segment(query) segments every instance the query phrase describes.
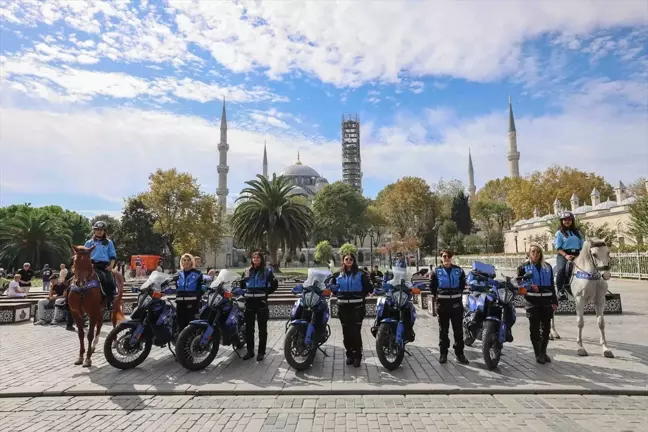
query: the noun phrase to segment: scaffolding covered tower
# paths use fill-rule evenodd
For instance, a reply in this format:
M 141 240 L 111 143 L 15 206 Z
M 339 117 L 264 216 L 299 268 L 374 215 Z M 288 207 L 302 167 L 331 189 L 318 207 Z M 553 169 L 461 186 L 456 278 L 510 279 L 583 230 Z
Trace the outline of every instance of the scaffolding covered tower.
M 360 141 L 360 124 L 358 115 L 344 114 L 342 117 L 342 168 L 343 182 L 350 185 L 362 193 L 362 177 L 361 164 Z

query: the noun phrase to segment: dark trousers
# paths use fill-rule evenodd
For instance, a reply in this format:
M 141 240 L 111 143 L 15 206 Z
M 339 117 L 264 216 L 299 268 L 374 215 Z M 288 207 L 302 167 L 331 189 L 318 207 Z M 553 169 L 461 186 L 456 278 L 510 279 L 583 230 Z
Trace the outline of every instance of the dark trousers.
M 345 349 L 347 358 L 362 358 L 363 350 L 361 332 L 362 322 L 366 314 L 364 302 L 357 304 L 338 304 L 338 316 L 342 325 L 343 337 L 343 342 Z
M 463 330 L 463 307 L 461 299 L 455 299 L 445 300 L 441 299 L 437 301 L 437 313 L 439 328 L 439 347 L 441 354 L 447 354 L 450 345 L 449 336 L 449 329 L 451 323 L 455 342 L 453 347 L 456 355 L 461 355 L 464 353 Z
M 200 309 L 200 297 L 176 297 L 176 305 L 178 325 L 178 332 L 182 331 L 190 322 L 195 319 Z
M 565 257 L 560 254 L 558 254 L 556 258 L 556 286 L 559 291 L 563 291 L 565 287 L 569 282 L 567 278 L 568 274 L 573 270 L 573 266 Z M 578 256 L 579 252 L 578 250 L 567 250 L 566 253 L 573 255 Z M 568 262 L 569 264 L 569 270 L 568 267 Z
M 108 264 L 100 262 L 93 263 L 95 271 L 97 275 L 102 286 L 102 291 L 105 297 L 112 299 L 114 297 L 116 290 L 116 286 L 114 278 L 111 271 L 108 271 L 107 268 Z
M 554 314 L 553 308 L 550 304 L 549 306 L 538 306 L 528 307 L 526 313 L 529 320 L 529 325 L 530 339 L 537 354 L 545 351 L 548 344 L 551 327 L 551 320 Z
M 265 355 L 266 353 L 267 341 L 267 326 L 269 318 L 269 309 L 266 299 L 259 299 L 251 298 L 246 300 L 246 308 L 244 314 L 246 325 L 246 335 L 247 349 L 249 353 L 254 353 L 255 326 L 255 322 L 258 323 L 259 335 L 259 339 L 258 354 Z

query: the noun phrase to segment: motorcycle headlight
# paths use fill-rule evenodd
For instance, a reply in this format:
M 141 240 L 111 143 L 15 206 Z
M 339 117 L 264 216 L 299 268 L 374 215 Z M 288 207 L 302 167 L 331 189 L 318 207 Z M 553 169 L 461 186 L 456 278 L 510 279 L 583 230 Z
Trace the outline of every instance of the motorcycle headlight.
M 222 301 L 222 299 L 223 299 L 221 295 L 215 292 L 210 294 L 208 300 L 208 304 L 210 308 L 214 308 L 219 305 Z
M 498 296 L 501 302 L 505 304 L 506 304 L 510 303 L 513 299 L 514 298 L 514 294 L 509 290 L 505 288 L 499 288 L 498 291 Z
M 401 291 L 397 291 L 392 294 L 392 298 L 395 304 L 400 308 L 404 307 L 407 303 L 409 299 L 409 295 Z
M 138 303 L 137 307 L 140 308 L 146 308 L 151 301 L 152 301 L 152 297 L 149 293 L 145 292 L 144 292 L 139 295 Z
M 320 295 L 314 292 L 308 292 L 304 294 L 303 299 L 303 303 L 305 307 L 314 307 L 318 302 L 320 298 Z

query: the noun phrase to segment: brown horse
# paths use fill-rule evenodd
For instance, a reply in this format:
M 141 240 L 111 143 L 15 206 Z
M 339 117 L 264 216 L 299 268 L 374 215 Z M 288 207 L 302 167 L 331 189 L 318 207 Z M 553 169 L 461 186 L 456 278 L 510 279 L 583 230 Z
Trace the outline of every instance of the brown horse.
M 91 367 L 91 356 L 96 348 L 103 322 L 104 304 L 100 289 L 100 282 L 91 262 L 90 254 L 94 247 L 88 248 L 81 246 L 73 246 L 74 254 L 74 275 L 67 298 L 70 311 L 76 324 L 80 345 L 79 356 L 74 364 L 79 365 L 83 363 L 83 367 Z M 123 277 L 117 272 L 113 272 L 119 292 L 114 302 L 114 310 L 111 319 L 113 326 L 116 326 L 117 322 L 124 319 L 121 306 L 124 284 Z M 84 325 L 83 318 L 86 313 L 89 319 L 88 340 L 88 349 L 85 361 L 83 357 L 85 353 L 84 334 Z

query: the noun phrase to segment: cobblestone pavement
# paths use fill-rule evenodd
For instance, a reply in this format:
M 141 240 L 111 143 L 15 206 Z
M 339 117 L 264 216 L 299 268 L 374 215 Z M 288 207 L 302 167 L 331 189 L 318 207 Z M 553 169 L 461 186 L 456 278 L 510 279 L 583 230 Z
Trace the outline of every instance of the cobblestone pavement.
M 482 431 L 505 430 L 509 432 L 535 431 L 588 432 L 598 431 L 623 432 L 648 430 L 648 398 L 621 396 L 516 396 L 509 395 L 432 396 L 309 396 L 303 397 L 275 396 L 257 397 L 235 396 L 122 396 L 14 398 L 0 399 L 0 419 L 5 429 L 13 432 L 28 431 L 106 431 L 137 430 L 142 432 L 203 431 L 243 432 L 276 431 L 288 432 L 301 431 L 404 431 Z
M 330 358 L 318 353 L 313 369 L 298 373 L 287 366 L 283 353 L 284 321 L 271 321 L 269 332 L 269 352 L 264 362 L 242 361 L 228 348 L 222 348 L 213 364 L 204 371 L 188 372 L 176 363 L 167 349 L 154 347 L 149 358 L 140 367 L 127 371 L 116 370 L 105 361 L 101 348 L 93 357 L 93 366 L 89 369 L 73 366 L 78 350 L 78 337 L 60 327 L 36 327 L 29 323 L 0 327 L 0 396 L 16 396 L 162 394 L 215 395 L 248 394 L 360 394 L 505 393 L 526 393 L 629 394 L 647 392 L 648 366 L 648 282 L 614 281 L 612 290 L 622 294 L 625 315 L 605 316 L 608 342 L 616 357 L 608 360 L 601 355 L 596 317 L 585 316 L 584 342 L 591 356 L 578 358 L 575 345 L 576 328 L 574 316 L 558 316 L 556 325 L 563 338 L 550 344 L 549 353 L 555 361 L 546 365 L 536 365 L 528 335 L 528 322 L 522 310 L 518 310 L 518 322 L 514 328 L 515 342 L 506 345 L 499 369 L 487 371 L 481 358 L 480 342 L 465 352 L 472 363 L 466 366 L 457 363 L 451 354 L 446 365 L 438 364 L 438 329 L 436 318 L 421 310 L 416 325 L 416 342 L 410 346 L 412 357 L 406 357 L 402 367 L 392 373 L 384 369 L 376 357 L 374 340 L 369 331 L 371 320 L 366 320 L 363 329 L 365 363 L 358 369 L 345 365 L 341 331 L 338 320 L 331 322 L 332 335 L 325 346 Z

